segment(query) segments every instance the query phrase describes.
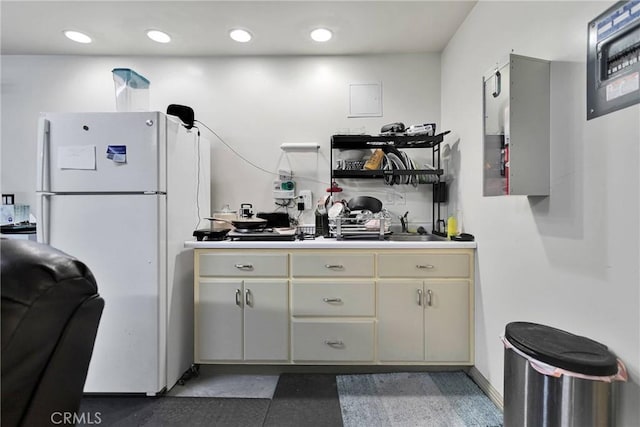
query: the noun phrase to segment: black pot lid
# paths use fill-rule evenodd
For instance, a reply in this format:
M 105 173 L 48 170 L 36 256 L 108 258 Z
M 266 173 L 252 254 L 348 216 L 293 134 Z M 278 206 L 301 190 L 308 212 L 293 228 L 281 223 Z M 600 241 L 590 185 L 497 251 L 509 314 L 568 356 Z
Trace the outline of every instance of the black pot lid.
M 575 335 L 565 331 L 544 325 L 526 322 L 512 322 L 507 325 L 505 331 L 505 338 L 517 349 L 537 360 L 556 367 L 584 375 L 599 376 L 606 376 L 615 375 L 618 371 L 617 357 L 609 351 L 607 346 L 585 337 Z

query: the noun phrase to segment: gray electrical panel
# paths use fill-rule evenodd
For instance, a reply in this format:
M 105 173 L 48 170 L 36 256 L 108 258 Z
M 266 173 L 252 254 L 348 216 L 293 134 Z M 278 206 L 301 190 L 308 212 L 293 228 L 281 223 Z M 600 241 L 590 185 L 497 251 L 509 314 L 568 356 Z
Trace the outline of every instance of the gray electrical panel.
M 550 189 L 550 61 L 510 54 L 507 59 L 483 75 L 483 111 L 484 115 L 483 162 L 483 196 L 519 195 L 536 196 L 548 196 Z
M 587 85 L 587 120 L 595 118 L 640 102 L 640 0 L 619 1 L 588 24 Z

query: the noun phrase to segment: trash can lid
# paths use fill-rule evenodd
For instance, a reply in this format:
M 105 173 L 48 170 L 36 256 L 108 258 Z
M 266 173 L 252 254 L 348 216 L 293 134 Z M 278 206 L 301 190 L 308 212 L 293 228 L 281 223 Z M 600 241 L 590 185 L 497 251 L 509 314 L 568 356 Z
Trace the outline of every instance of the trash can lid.
M 512 322 L 506 325 L 505 337 L 513 346 L 527 355 L 547 364 L 574 372 L 586 375 L 601 376 L 615 375 L 618 371 L 617 358 L 609 351 L 607 346 L 585 337 L 575 335 L 565 331 L 544 325 L 526 322 Z

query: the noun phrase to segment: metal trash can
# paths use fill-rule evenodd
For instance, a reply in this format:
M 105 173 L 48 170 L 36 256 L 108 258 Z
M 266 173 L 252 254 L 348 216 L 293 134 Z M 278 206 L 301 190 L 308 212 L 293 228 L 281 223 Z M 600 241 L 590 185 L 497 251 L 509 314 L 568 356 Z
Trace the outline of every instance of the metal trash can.
M 625 365 L 611 353 L 606 346 L 590 339 L 547 326 L 525 322 L 512 322 L 507 325 L 503 339 L 505 347 L 504 360 L 504 427 L 570 427 L 615 426 L 616 395 L 619 381 L 627 381 Z

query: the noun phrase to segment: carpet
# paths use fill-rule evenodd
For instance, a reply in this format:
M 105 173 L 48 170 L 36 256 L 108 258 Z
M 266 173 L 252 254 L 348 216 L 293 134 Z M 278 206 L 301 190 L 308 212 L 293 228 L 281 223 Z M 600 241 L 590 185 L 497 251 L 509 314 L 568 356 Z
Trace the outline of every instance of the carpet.
M 202 426 L 229 427 L 383 427 L 440 427 L 502 426 L 502 413 L 464 372 L 425 372 L 344 375 L 326 374 L 284 374 L 266 377 L 238 375 L 234 378 L 204 370 L 198 378 L 191 379 L 183 386 L 176 386 L 168 394 L 156 397 L 134 396 L 87 395 L 83 397 L 79 413 L 86 422 L 79 422 L 78 426 L 94 425 L 120 427 L 198 427 Z M 277 386 L 273 387 L 273 377 L 277 378 Z M 224 395 L 236 397 L 209 397 Z M 198 397 L 177 397 L 190 395 Z
M 270 399 L 272 398 L 279 379 L 279 375 L 240 375 L 218 374 L 209 374 L 201 371 L 197 377 L 192 378 L 183 385 L 176 384 L 167 394 L 168 396 L 181 397 L 213 397 L 236 398 L 251 398 Z
M 332 374 L 282 374 L 279 381 L 265 419 L 264 427 L 337 427 L 342 426 L 341 412 L 336 383 L 336 376 Z
M 437 372 L 435 373 L 397 373 L 354 375 L 339 375 L 336 379 L 344 427 L 376 426 L 385 427 L 421 426 L 436 427 L 503 426 L 502 413 L 464 372 Z
M 265 399 L 210 398 L 204 397 L 172 397 L 168 396 L 156 397 L 120 397 L 116 396 L 90 397 L 85 396 L 82 400 L 78 413 L 84 417 L 84 422 L 78 422 L 77 426 L 97 425 L 115 427 L 204 427 L 262 427 L 271 400 Z

